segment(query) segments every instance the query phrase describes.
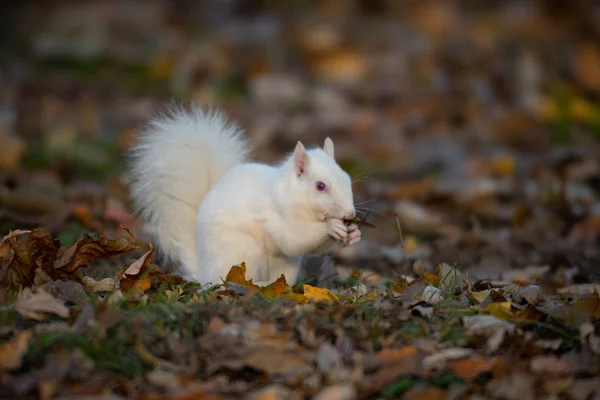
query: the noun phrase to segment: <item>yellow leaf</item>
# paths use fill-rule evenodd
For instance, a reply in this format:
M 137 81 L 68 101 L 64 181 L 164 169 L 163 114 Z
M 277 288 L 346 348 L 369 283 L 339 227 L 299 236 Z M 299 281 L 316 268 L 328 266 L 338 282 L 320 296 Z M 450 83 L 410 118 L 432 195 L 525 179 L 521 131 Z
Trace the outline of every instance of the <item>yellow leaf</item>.
M 513 318 L 511 311 L 511 302 L 497 302 L 495 303 L 491 303 L 484 309 L 492 315 L 500 319 L 509 320 Z
M 417 240 L 414 236 L 410 235 L 403 239 L 403 248 L 406 253 L 413 253 L 417 251 L 419 246 Z
M 319 288 L 308 285 L 303 285 L 304 292 L 304 296 L 310 300 L 317 301 L 334 302 L 338 301 L 338 297 L 333 293 L 327 289 L 323 288 Z
M 473 301 L 477 303 L 480 303 L 484 301 L 489 295 L 491 291 L 492 290 L 483 290 L 481 291 L 473 292 L 469 292 L 469 298 Z
M 439 275 L 439 271 L 436 273 L 427 271 L 426 273 L 425 271 L 424 277 L 425 281 L 434 286 L 439 286 L 440 279 Z
M 303 304 L 309 301 L 309 299 L 305 296 L 301 294 L 290 292 L 282 295 L 281 298 L 291 300 L 299 304 Z
M 287 283 L 284 275 L 282 274 L 276 281 L 272 283 L 265 287 L 261 288 L 261 292 L 264 296 L 269 297 L 281 297 L 285 293 L 292 291 L 292 289 Z
M 246 280 L 246 267 L 245 262 L 241 262 L 240 266 L 232 266 L 230 270 L 225 279 L 225 282 L 229 282 L 237 284 L 259 291 L 262 289 L 251 281 L 253 280 Z
M 500 176 L 504 176 L 511 175 L 515 172 L 516 166 L 516 162 L 514 156 L 509 154 L 505 154 L 494 158 L 489 164 L 490 172 L 495 175 Z

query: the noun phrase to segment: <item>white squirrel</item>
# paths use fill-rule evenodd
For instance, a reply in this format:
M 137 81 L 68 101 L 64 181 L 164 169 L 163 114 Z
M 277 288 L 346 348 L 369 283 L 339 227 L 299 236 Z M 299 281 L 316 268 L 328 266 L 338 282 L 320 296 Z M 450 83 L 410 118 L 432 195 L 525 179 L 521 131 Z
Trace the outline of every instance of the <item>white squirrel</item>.
M 219 112 L 194 105 L 185 109 L 173 107 L 164 114 L 150 120 L 130 154 L 131 192 L 134 205 L 146 230 L 166 257 L 184 265 L 185 275 L 203 283 L 219 283 L 233 266 L 245 261 L 248 277 L 262 284 L 284 275 L 290 284 L 296 281 L 303 256 L 327 252 L 337 241 L 347 245 L 357 243 L 362 237 L 356 224 L 345 225 L 344 220 L 356 218 L 350 176 L 334 161 L 334 143 L 329 137 L 322 148 L 306 149 L 299 141 L 294 150 L 281 164 L 274 166 L 247 161 L 250 150 L 249 142 L 239 127 L 231 123 Z

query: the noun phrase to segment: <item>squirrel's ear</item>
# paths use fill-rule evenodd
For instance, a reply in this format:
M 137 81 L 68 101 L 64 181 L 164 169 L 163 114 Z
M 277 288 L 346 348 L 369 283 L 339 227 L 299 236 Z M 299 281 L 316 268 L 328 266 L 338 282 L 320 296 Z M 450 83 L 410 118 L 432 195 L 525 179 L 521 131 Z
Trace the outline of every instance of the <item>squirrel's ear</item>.
M 301 142 L 298 142 L 294 151 L 294 160 L 296 172 L 297 176 L 301 176 L 305 171 L 308 165 L 309 159 L 308 155 L 305 148 Z
M 334 159 L 334 144 L 332 140 L 328 137 L 325 140 L 324 144 L 323 149 L 330 158 Z

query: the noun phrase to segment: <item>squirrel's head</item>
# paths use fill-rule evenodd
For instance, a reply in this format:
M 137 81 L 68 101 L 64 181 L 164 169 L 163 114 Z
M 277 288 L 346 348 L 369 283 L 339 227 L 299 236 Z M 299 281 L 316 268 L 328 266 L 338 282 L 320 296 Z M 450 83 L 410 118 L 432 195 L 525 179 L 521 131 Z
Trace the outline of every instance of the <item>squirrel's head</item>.
M 302 207 L 308 207 L 310 212 L 323 220 L 329 217 L 341 219 L 351 219 L 355 217 L 355 211 L 350 177 L 336 162 L 334 158 L 334 144 L 331 138 L 326 138 L 323 149 L 318 148 L 307 150 L 299 141 L 291 158 L 295 174 L 295 181 L 290 189 L 296 192 L 294 198 L 303 202 Z

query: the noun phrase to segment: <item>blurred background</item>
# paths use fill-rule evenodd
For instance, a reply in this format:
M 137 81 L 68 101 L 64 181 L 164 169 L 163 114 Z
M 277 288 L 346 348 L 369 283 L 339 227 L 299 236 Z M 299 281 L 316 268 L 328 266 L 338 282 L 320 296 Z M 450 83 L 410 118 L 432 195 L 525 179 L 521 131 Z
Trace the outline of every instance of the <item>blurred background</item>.
M 12 229 L 43 226 L 68 246 L 85 231 L 116 232 L 119 225 L 133 228 L 140 240 L 144 240 L 130 212 L 123 157 L 141 124 L 168 102 L 190 100 L 221 107 L 250 134 L 258 161 L 275 162 L 300 140 L 309 146 L 321 145 L 327 135 L 335 140 L 337 159 L 354 178 L 359 207 L 369 209 L 376 229 L 364 228 L 362 243 L 337 253 L 337 262 L 349 268 L 360 266 L 392 274 L 419 260 L 427 268 L 443 261 L 488 277 L 531 268 L 588 279 L 600 262 L 599 240 L 600 234 L 600 3 L 590 0 L 503 0 L 493 1 L 351 0 L 56 1 L 22 1 L 0 7 L 0 235 Z

